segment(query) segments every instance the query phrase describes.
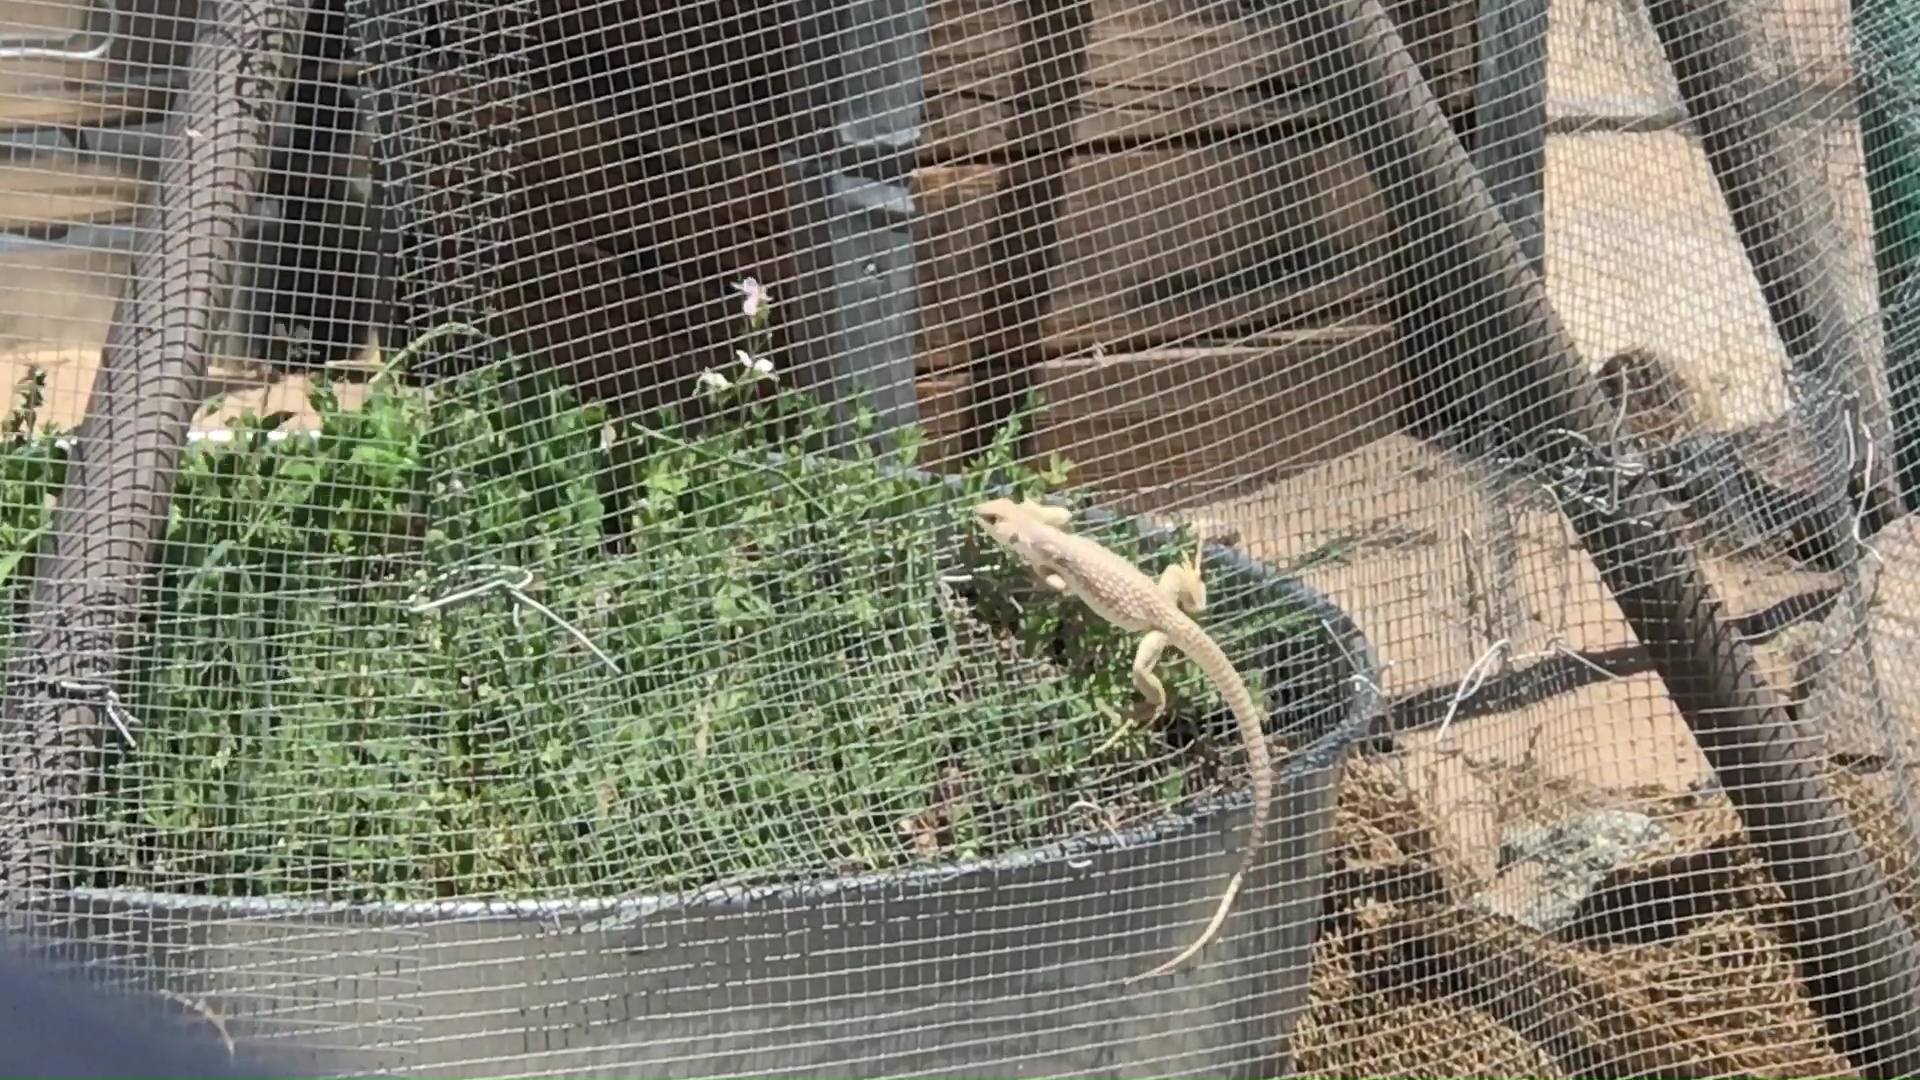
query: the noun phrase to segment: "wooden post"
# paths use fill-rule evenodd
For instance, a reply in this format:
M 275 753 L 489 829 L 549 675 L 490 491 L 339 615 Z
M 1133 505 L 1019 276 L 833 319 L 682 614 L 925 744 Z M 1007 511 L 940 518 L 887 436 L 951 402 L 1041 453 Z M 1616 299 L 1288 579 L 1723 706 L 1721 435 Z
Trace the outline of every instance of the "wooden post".
M 1549 14 L 1549 0 L 1480 0 L 1476 16 L 1477 55 L 1472 158 L 1493 201 L 1537 277 L 1546 281 L 1545 245 L 1546 39 Z M 1518 487 L 1503 470 L 1494 470 L 1490 479 L 1492 572 L 1479 585 L 1492 624 L 1479 648 L 1491 648 L 1521 632 L 1524 621 L 1518 606 L 1519 556 L 1513 509 Z
M 833 273 L 834 347 L 830 361 L 831 398 L 841 413 L 860 400 L 874 408 L 881 437 L 918 422 L 915 351 L 918 310 L 912 231 L 913 206 L 910 184 L 924 111 L 921 69 L 928 33 L 925 0 L 854 0 L 840 23 L 838 51 L 845 55 L 831 113 L 835 135 L 829 228 Z
M 1920 510 L 1920 7 L 1908 0 L 1853 0 L 1852 9 L 1862 142 L 1865 150 L 1879 306 L 1882 317 L 1895 483 L 1907 511 Z
M 306 0 L 202 0 L 184 97 L 159 175 L 158 191 L 140 216 L 140 238 L 69 460 L 49 551 L 34 576 L 25 623 L 9 655 L 0 759 L 0 876 L 5 904 L 14 909 L 67 886 L 68 852 L 83 814 L 98 737 L 121 726 L 135 732 L 114 688 L 123 648 L 137 624 L 151 546 L 164 531 L 179 459 L 201 395 L 207 364 L 208 327 L 225 291 L 237 237 L 261 168 L 275 104 L 295 65 L 308 8 Z
M 993 276 L 985 306 L 986 331 L 972 346 L 969 416 L 962 444 L 969 454 L 982 450 L 1019 404 L 1044 353 L 1042 341 L 1049 309 L 1052 271 L 1059 256 L 1058 216 L 1064 197 L 1064 173 L 1074 145 L 1074 123 L 1086 73 L 1090 0 L 1020 0 L 1020 63 L 1015 72 L 1006 163 L 999 178 L 988 247 Z
M 1495 204 L 1538 276 L 1544 281 L 1544 174 L 1547 122 L 1546 99 L 1546 37 L 1549 6 L 1547 0 L 1480 0 L 1477 16 L 1478 58 L 1475 88 L 1472 158 Z
M 1815 1008 L 1823 1014 L 1832 1042 L 1868 1077 L 1920 1075 L 1920 971 L 1914 936 L 1893 901 L 1890 886 L 1833 793 L 1815 748 L 1761 676 L 1752 650 L 1724 616 L 1720 600 L 1649 477 L 1622 467 L 1603 393 L 1588 370 L 1384 9 L 1377 0 L 1283 0 L 1254 10 L 1312 46 L 1311 76 L 1344 92 L 1339 127 L 1359 147 L 1394 222 L 1391 297 L 1412 364 L 1447 396 L 1436 401 L 1436 419 L 1451 410 L 1470 423 L 1505 425 L 1504 452 L 1549 476 L 1561 507 L 1743 822 L 1745 835 L 1786 897 L 1795 957 Z
M 1798 422 L 1826 458 L 1827 485 L 1846 492 L 1834 515 L 1851 527 L 1833 530 L 1835 551 L 1852 541 L 1855 517 L 1863 534 L 1873 535 L 1897 514 L 1886 467 L 1866 453 L 1847 448 L 1887 442 L 1867 359 L 1819 237 L 1836 227 L 1824 207 L 1795 190 L 1808 181 L 1782 136 L 1787 106 L 1781 87 L 1762 70 L 1743 11 L 1725 0 L 1647 0 L 1648 13 L 1708 162 L 1796 378 L 1792 387 Z

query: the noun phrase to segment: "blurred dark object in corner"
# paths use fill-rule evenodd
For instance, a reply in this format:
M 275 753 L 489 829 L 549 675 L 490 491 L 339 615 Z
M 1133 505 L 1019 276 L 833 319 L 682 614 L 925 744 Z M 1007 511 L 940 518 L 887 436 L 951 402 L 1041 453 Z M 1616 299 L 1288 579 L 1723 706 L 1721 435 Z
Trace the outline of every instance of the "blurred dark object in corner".
M 249 1061 L 247 1070 L 232 1060 L 226 1044 L 208 1023 L 188 1023 L 151 1003 L 114 998 L 45 966 L 15 948 L 0 945 L 0 1076 L 63 1078 L 206 1078 L 220 1080 L 281 1075 L 261 1069 L 259 1061 Z

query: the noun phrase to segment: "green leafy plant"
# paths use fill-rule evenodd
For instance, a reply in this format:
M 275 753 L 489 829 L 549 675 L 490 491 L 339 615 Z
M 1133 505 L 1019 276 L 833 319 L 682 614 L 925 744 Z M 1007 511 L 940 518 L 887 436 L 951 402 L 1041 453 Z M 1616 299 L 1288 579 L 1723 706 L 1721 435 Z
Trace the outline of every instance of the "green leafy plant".
M 1075 603 L 1036 590 L 980 540 L 968 509 L 991 488 L 1038 497 L 1064 488 L 1065 461 L 1035 471 L 1015 459 L 1018 420 L 950 485 L 910 471 L 923 442 L 911 429 L 877 452 L 865 436 L 828 455 L 828 411 L 798 393 L 736 403 L 720 420 L 695 427 L 671 415 L 613 419 L 550 375 L 506 359 L 425 394 L 377 376 L 360 408 L 344 409 L 329 384 L 312 391 L 319 434 L 282 432 L 285 417 L 242 417 L 229 440 L 195 442 L 182 464 L 148 609 L 153 615 L 121 695 L 145 727 L 138 749 L 110 748 L 80 858 L 95 884 L 218 894 L 383 899 L 673 890 L 720 881 L 837 873 L 999 852 L 1160 812 L 1206 783 L 1146 728 L 1129 724 L 1131 636 L 1111 630 Z M 54 433 L 34 427 L 42 384 L 33 378 L 0 433 L 0 565 L 16 598 L 62 480 L 63 458 Z M 1175 716 L 1199 717 L 1218 699 L 1187 663 L 1162 664 Z M 1193 544 L 1186 532 L 1154 551 L 1123 521 L 1096 534 L 1152 571 Z M 1286 615 L 1218 626 L 1232 656 Z M 854 434 L 871 435 L 874 417 L 858 414 Z

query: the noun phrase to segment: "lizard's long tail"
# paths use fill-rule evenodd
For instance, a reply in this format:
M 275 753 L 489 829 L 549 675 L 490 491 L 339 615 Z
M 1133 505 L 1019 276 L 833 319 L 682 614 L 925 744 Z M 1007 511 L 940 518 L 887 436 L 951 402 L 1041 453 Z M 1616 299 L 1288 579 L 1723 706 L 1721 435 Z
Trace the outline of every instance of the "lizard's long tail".
M 1196 624 L 1192 638 L 1200 643 L 1187 653 L 1227 700 L 1239 725 L 1252 781 L 1253 806 L 1247 835 L 1234 872 L 1212 917 L 1200 935 L 1179 954 L 1144 973 L 1122 980 L 1125 985 L 1162 974 L 1182 965 L 1209 944 L 1223 926 L 1246 877 L 1263 847 L 1272 803 L 1274 783 L 1273 768 L 1262 715 L 1245 684 L 1224 653 Z

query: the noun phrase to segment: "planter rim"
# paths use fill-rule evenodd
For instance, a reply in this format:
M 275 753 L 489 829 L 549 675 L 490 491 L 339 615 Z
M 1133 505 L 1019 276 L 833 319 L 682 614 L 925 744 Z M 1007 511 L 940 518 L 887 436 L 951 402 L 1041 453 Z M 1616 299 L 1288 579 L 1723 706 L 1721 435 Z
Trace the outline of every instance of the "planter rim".
M 599 927 L 673 910 L 731 908 L 771 898 L 816 899 L 853 893 L 929 891 L 957 879 L 994 874 L 1029 865 L 1086 859 L 1098 854 L 1149 845 L 1195 832 L 1213 818 L 1251 803 L 1250 791 L 1198 800 L 1127 829 L 1075 835 L 998 856 L 840 876 L 755 884 L 714 884 L 675 893 L 531 897 L 516 899 L 377 901 L 327 901 L 269 897 L 227 897 L 157 891 L 83 887 L 63 890 L 56 895 L 91 904 L 115 904 L 176 911 L 214 911 L 241 917 L 356 914 L 393 915 L 430 919 L 595 917 Z M 1276 772 L 1276 784 L 1341 764 L 1351 747 L 1367 735 L 1383 708 L 1374 648 L 1350 616 L 1314 587 L 1234 548 L 1208 541 L 1206 552 L 1244 575 L 1262 579 L 1289 594 L 1294 606 L 1314 616 L 1327 638 L 1344 653 L 1348 668 L 1346 714 L 1318 738 L 1293 752 Z M 230 428 L 189 432 L 189 441 L 227 442 L 235 437 Z M 1136 516 L 1142 535 L 1170 532 L 1164 524 Z M 890 470 L 955 486 L 958 479 L 898 468 Z M 1095 507 L 1082 511 L 1087 520 L 1113 520 L 1114 512 Z M 266 433 L 270 441 L 323 434 L 316 431 Z M 56 442 L 64 449 L 72 440 L 64 436 Z
M 742 907 L 771 898 L 823 899 L 842 894 L 931 890 L 956 879 L 1002 872 L 1027 865 L 1080 860 L 1098 854 L 1149 845 L 1194 832 L 1217 815 L 1248 805 L 1252 796 L 1243 792 L 1205 800 L 1140 825 L 1105 833 L 1085 833 L 995 857 L 819 879 L 759 885 L 712 885 L 676 893 L 595 897 L 560 897 L 485 900 L 319 901 L 268 897 L 237 897 L 84 887 L 66 890 L 62 895 L 91 903 L 115 903 L 153 909 L 215 911 L 234 916 L 310 916 L 361 913 L 448 919 L 499 917 L 534 918 L 595 915 L 602 926 L 676 910 Z M 1355 740 L 1355 726 L 1346 722 L 1292 755 L 1275 780 L 1304 775 L 1334 763 Z

